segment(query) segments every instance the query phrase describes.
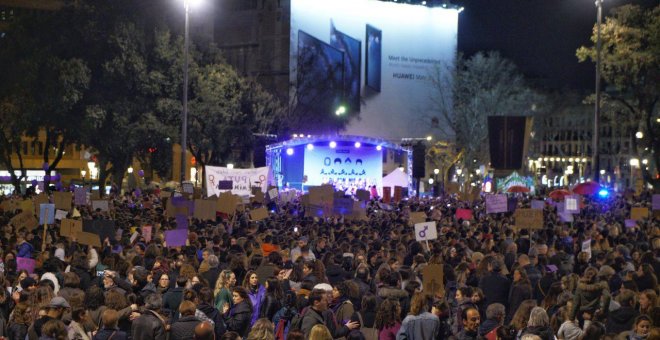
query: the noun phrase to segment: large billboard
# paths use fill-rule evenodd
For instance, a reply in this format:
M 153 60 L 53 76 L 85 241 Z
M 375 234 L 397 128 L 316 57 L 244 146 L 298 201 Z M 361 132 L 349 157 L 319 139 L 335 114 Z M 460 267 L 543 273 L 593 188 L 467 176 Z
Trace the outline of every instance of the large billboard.
M 291 80 L 295 85 L 295 95 L 301 105 L 307 105 L 313 110 L 331 116 L 341 104 L 352 112 L 359 112 L 359 118 L 352 120 L 343 133 L 393 139 L 424 137 L 431 132 L 431 113 L 434 91 L 430 76 L 437 68 L 442 69 L 454 59 L 457 43 L 458 11 L 454 9 L 436 8 L 375 0 L 291 0 L 291 57 L 290 62 Z
M 380 189 L 382 180 L 382 151 L 373 146 L 362 146 L 358 147 L 354 144 L 347 142 L 338 142 L 334 148 L 328 145 L 316 145 L 312 148 L 306 148 L 304 155 L 304 174 L 307 186 L 316 186 L 324 184 L 332 184 L 340 188 L 363 188 L 367 188 L 375 184 Z

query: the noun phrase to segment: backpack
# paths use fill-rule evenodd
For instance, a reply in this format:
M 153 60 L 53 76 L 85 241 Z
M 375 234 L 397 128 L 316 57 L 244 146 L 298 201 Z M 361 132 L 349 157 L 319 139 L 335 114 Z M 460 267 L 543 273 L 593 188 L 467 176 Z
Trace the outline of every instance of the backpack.
M 305 315 L 307 311 L 307 307 L 300 312 L 301 313 L 296 313 L 293 317 L 290 322 L 289 328 L 288 330 L 289 332 L 293 330 L 298 331 L 300 331 L 302 327 L 302 322 Z

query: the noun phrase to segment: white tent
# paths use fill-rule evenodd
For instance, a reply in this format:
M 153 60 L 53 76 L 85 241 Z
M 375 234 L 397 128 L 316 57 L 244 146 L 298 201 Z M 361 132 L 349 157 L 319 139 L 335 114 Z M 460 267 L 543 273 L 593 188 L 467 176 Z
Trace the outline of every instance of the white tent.
M 404 188 L 408 188 L 408 175 L 399 168 L 397 168 L 382 179 L 382 187 L 391 187 L 391 191 L 393 194 L 395 186 L 400 186 Z

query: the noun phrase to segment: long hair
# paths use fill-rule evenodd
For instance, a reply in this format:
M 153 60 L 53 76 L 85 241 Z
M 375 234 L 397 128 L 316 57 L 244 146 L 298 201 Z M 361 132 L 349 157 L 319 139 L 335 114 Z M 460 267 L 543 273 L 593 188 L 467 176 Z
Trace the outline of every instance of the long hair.
M 230 269 L 226 269 L 222 271 L 218 277 L 214 290 L 214 295 L 218 295 L 223 288 L 231 288 L 228 285 L 230 281 L 231 276 L 233 273 Z
M 421 292 L 416 292 L 413 296 L 411 300 L 410 306 L 410 310 L 409 314 L 415 316 L 419 315 L 424 312 L 428 311 L 429 304 L 427 296 Z
M 537 305 L 536 300 L 530 299 L 522 301 L 512 318 L 511 324 L 517 329 L 515 330 L 520 330 L 524 329 L 527 325 L 531 311 Z
M 274 325 L 271 321 L 266 318 L 259 318 L 252 327 L 246 339 L 247 340 L 274 340 Z
M 310 332 L 309 340 L 331 340 L 333 339 L 331 334 L 329 330 L 325 325 L 321 324 L 316 324 L 318 325 L 313 326 Z
M 381 330 L 387 327 L 390 327 L 396 324 L 401 322 L 400 317 L 400 313 L 397 312 L 397 307 L 400 307 L 399 301 L 394 299 L 389 299 L 389 298 L 382 302 L 377 311 L 374 326 L 377 329 Z
M 526 326 L 531 327 L 537 326 L 545 327 L 549 326 L 549 318 L 545 310 L 541 307 L 535 307 L 531 310 L 529 319 Z
M 242 287 L 246 288 L 248 291 L 252 289 L 252 287 L 250 287 L 250 277 L 253 275 L 257 275 L 257 279 L 258 278 L 258 274 L 253 270 L 249 270 L 246 274 L 243 280 Z M 256 288 L 260 287 L 259 286 L 259 284 L 257 281 L 257 285 Z
M 267 286 L 267 294 L 271 294 L 273 296 L 279 301 L 283 300 L 284 294 L 281 285 L 278 279 L 273 277 L 271 277 L 266 280 Z

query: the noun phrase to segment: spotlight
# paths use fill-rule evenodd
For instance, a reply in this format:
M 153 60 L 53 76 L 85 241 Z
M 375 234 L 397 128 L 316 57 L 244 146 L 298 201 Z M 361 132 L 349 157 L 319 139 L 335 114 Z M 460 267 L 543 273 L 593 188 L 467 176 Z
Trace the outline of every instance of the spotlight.
M 361 143 L 359 142 L 355 142 L 354 144 L 355 148 L 360 148 L 361 147 Z
M 314 149 L 314 145 L 310 143 L 311 144 L 307 144 L 307 148 L 308 150 L 312 150 Z
M 331 141 L 329 144 L 330 148 L 336 148 L 337 144 L 335 141 Z
M 610 192 L 606 189 L 601 189 L 598 193 L 599 197 L 604 198 L 608 197 L 609 193 Z
M 289 156 L 294 154 L 294 152 L 293 148 L 287 148 L 286 152 Z
M 382 147 L 383 146 L 380 145 L 376 146 L 376 150 L 379 151 L 383 150 L 382 149 Z

